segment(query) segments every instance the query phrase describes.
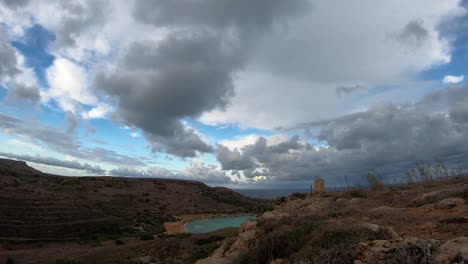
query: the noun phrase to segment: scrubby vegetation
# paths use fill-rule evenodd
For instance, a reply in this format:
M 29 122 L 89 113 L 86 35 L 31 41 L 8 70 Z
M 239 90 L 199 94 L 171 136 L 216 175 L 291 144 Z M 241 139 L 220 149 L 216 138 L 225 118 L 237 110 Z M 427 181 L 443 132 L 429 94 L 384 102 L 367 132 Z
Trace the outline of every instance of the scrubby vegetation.
M 305 263 L 347 263 L 351 259 L 355 259 L 358 253 L 356 245 L 361 242 L 379 239 L 389 239 L 389 234 L 384 231 L 375 232 L 355 225 L 343 226 L 336 226 L 320 219 L 313 215 L 309 215 L 302 218 L 298 218 L 290 221 L 292 219 L 285 219 L 277 221 L 267 221 L 259 223 L 260 227 L 259 236 L 256 240 L 255 246 L 235 261 L 240 264 L 246 264 L 267 263 L 271 260 L 276 259 L 289 259 L 291 263 L 298 263 L 302 261 Z
M 306 198 L 306 194 L 304 193 L 296 192 L 292 194 L 292 196 L 297 198 L 302 199 Z

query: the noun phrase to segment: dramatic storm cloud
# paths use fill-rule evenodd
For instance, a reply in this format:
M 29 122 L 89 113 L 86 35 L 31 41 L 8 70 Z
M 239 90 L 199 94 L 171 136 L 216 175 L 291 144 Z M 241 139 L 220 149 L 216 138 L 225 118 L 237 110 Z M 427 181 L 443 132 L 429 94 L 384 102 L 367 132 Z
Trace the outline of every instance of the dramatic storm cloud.
M 217 158 L 222 165 L 223 169 L 243 171 L 246 177 L 265 176 L 285 180 L 302 180 L 309 179 L 314 176 L 328 176 L 361 175 L 374 169 L 380 169 L 383 174 L 398 172 L 402 174 L 409 168 L 415 166 L 416 162 L 431 161 L 437 159 L 449 161 L 455 158 L 463 161 L 468 152 L 468 118 L 466 105 L 468 105 L 468 86 L 430 93 L 417 103 L 409 105 L 397 105 L 386 103 L 376 105 L 364 112 L 328 121 L 307 124 L 302 127 L 319 129 L 318 139 L 325 143 L 326 147 L 315 149 L 308 144 L 300 141 L 298 136 L 291 137 L 289 141 L 267 147 L 265 138 L 261 137 L 253 144 L 244 146 L 240 150 L 219 146 Z M 436 107 L 439 111 L 427 111 Z
M 260 35 L 269 30 L 273 23 L 286 15 L 299 10 L 306 4 L 302 1 L 287 6 L 281 1 L 261 1 L 253 5 L 248 1 L 183 1 L 175 3 L 171 1 L 136 1 L 134 13 L 136 19 L 169 31 L 162 41 L 142 41 L 131 44 L 119 63 L 119 68 L 110 73 L 102 73 L 97 76 L 96 85 L 117 99 L 119 115 L 125 124 L 142 129 L 154 151 L 161 151 L 183 157 L 193 157 L 198 153 L 212 152 L 213 148 L 206 143 L 193 129 L 185 127 L 179 119 L 187 117 L 197 118 L 205 111 L 216 109 L 223 110 L 234 93 L 233 76 L 245 63 L 253 32 Z

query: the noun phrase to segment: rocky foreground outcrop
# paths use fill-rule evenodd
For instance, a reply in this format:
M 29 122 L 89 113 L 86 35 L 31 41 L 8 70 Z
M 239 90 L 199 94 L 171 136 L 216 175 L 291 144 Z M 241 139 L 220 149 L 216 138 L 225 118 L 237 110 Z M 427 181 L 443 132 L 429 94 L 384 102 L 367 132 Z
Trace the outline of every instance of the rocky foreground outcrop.
M 278 200 L 274 210 L 264 213 L 255 220 L 242 225 L 236 238 L 228 239 L 208 258 L 200 260 L 196 264 L 235 263 L 295 263 L 299 264 L 316 263 L 468 263 L 468 178 L 458 178 L 426 184 L 371 190 L 354 189 L 349 191 L 317 195 L 299 195 Z

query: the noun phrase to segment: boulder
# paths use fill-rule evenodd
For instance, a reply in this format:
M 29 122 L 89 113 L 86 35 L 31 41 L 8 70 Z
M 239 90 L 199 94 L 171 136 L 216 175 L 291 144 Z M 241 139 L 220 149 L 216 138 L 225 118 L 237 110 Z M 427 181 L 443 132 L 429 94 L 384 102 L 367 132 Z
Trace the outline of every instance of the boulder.
M 257 226 L 257 222 L 255 221 L 247 221 L 249 222 L 242 223 L 240 226 L 240 232 L 244 232 L 248 230 L 252 230 L 256 228 Z
M 234 242 L 230 248 L 224 255 L 230 257 L 239 255 L 239 254 L 247 252 L 253 243 L 258 234 L 259 230 L 248 230 L 244 232 L 239 234 L 236 241 Z
M 219 257 L 208 257 L 210 258 L 201 259 L 194 263 L 197 264 L 230 264 L 231 262 L 230 260 L 225 258 Z
M 403 208 L 398 208 L 386 206 L 381 206 L 379 207 L 370 209 L 369 212 L 374 214 L 381 215 L 397 213 L 400 211 L 406 210 Z
M 289 264 L 289 263 L 288 259 L 275 259 L 271 261 L 270 260 L 269 264 Z
M 154 257 L 147 255 L 145 256 L 138 257 L 133 259 L 133 263 L 142 264 L 151 264 L 158 263 L 158 262 Z
M 465 204 L 465 200 L 463 198 L 459 198 L 455 197 L 454 198 L 450 198 L 444 199 L 435 203 L 434 204 L 434 208 L 437 209 L 442 210 L 451 209 L 455 207 L 461 206 Z
M 468 237 L 458 237 L 453 239 L 452 239 L 441 245 L 439 249 L 439 253 L 436 258 L 437 263 L 445 264 L 454 263 L 468 263 Z
M 378 226 L 380 225 L 369 223 L 362 223 L 361 226 L 370 230 L 377 232 L 380 230 L 384 230 L 388 232 L 389 235 L 390 233 L 391 238 L 396 240 L 398 239 L 402 239 L 402 237 L 396 232 L 394 228 L 390 226 L 388 227 Z
M 269 212 L 265 212 L 261 217 L 261 219 L 266 221 L 277 220 L 291 216 L 287 213 L 282 213 L 274 211 L 267 211 Z
M 436 249 L 438 248 L 439 242 L 436 240 L 425 240 L 413 237 L 409 237 L 399 240 L 377 240 L 361 244 L 360 248 L 359 257 L 355 263 L 433 263 L 434 261 Z

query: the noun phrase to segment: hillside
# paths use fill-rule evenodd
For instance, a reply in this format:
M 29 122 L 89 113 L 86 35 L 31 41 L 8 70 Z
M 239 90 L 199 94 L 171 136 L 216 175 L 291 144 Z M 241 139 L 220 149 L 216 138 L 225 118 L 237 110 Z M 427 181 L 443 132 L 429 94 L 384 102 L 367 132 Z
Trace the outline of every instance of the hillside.
M 11 241 L 49 241 L 87 239 L 95 239 L 100 236 L 113 237 L 146 234 L 156 234 L 162 232 L 162 222 L 173 221 L 176 217 L 187 214 L 231 214 L 260 212 L 269 202 L 249 198 L 225 188 L 212 188 L 200 182 L 168 179 L 145 179 L 106 177 L 67 177 L 45 174 L 30 167 L 24 162 L 0 159 L 0 239 Z
M 253 221 L 245 223 L 241 226 L 238 237 L 226 239 L 210 258 L 199 260 L 197 264 L 250 263 L 299 264 L 324 263 L 468 263 L 468 177 L 464 176 L 420 184 L 398 187 L 385 187 L 378 189 L 355 189 L 331 193 L 315 194 L 298 193 L 286 198 L 278 199 L 274 210 L 265 213 Z

